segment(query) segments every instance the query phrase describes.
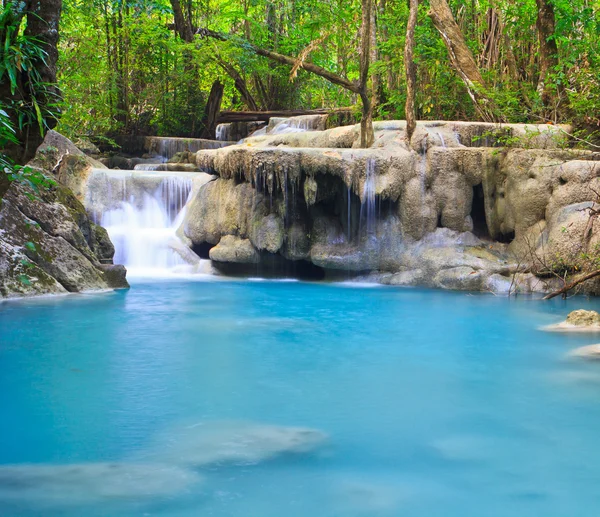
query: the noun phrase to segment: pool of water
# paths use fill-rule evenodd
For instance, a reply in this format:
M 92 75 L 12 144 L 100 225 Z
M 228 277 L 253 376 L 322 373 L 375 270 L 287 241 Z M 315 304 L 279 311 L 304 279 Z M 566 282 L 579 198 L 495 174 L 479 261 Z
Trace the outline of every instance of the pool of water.
M 600 302 L 583 299 L 545 302 L 526 297 L 512 299 L 483 295 L 416 290 L 282 282 L 163 282 L 137 282 L 130 291 L 0 304 L 0 515 L 11 517 L 119 517 L 142 516 L 177 517 L 439 517 L 597 517 L 600 511 L 600 365 L 566 359 L 570 349 L 600 341 L 600 337 L 547 333 L 538 328 L 559 321 L 574 308 L 600 308 Z M 193 454 L 218 455 L 229 445 L 228 425 L 304 426 L 327 434 L 328 439 L 315 448 L 236 461 L 208 461 L 194 465 Z M 147 493 L 133 485 L 127 464 L 143 470 L 147 461 L 180 469 L 174 474 L 167 470 L 146 482 Z M 207 424 L 225 443 L 201 451 L 189 436 Z M 93 466 L 108 462 L 124 470 L 110 488 L 106 475 L 94 476 Z M 63 465 L 79 465 L 70 478 Z

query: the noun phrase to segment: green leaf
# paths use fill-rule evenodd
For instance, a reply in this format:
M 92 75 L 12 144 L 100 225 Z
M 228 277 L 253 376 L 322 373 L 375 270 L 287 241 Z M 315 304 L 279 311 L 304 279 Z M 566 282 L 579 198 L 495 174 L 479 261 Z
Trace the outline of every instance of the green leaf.
M 36 246 L 32 241 L 31 243 L 30 241 L 25 243 L 24 247 L 33 252 L 36 252 L 37 250 Z
M 31 286 L 32 284 L 30 277 L 24 274 L 20 274 L 18 278 L 21 283 L 26 286 Z

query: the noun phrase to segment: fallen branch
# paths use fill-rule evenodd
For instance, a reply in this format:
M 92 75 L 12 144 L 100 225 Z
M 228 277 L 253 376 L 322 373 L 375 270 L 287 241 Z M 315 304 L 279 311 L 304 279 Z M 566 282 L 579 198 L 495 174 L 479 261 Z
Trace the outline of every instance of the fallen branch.
M 580 276 L 571 282 L 567 284 L 560 289 L 551 293 L 550 293 L 543 297 L 543 300 L 548 300 L 560 295 L 564 295 L 577 286 L 582 283 L 593 278 L 600 276 L 600 269 Z

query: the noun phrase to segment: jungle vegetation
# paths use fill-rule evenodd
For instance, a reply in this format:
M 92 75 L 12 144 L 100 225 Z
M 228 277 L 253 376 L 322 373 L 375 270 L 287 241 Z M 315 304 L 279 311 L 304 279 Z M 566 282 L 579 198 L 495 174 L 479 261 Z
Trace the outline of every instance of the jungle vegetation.
M 569 122 L 588 135 L 600 128 L 600 0 L 592 0 L 276 0 L 94 0 L 4 1 L 0 28 L 2 51 L 0 63 L 0 115 L 12 121 L 16 139 L 31 141 L 21 149 L 24 157 L 48 128 L 55 126 L 70 137 L 128 134 L 152 134 L 168 136 L 211 136 L 215 110 L 272 110 L 351 107 L 367 127 L 370 119 L 451 119 L 508 122 Z M 60 17 L 60 40 L 56 28 Z

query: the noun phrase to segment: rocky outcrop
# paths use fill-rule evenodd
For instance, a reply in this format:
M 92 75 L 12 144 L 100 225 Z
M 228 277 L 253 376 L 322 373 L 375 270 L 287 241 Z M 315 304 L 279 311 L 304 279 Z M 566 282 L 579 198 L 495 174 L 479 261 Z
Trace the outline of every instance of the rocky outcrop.
M 112 264 L 114 249 L 105 230 L 91 222 L 84 207 L 77 197 L 60 179 L 74 186 L 81 186 L 82 195 L 88 171 L 96 164 L 76 149 L 70 141 L 51 131 L 30 165 L 46 172 L 54 170 L 58 181 L 55 187 L 34 189 L 21 182 L 13 182 L 0 202 L 0 297 L 8 297 L 73 292 L 100 289 L 128 287 L 124 267 Z M 67 171 L 80 171 L 81 175 L 68 176 Z
M 406 142 L 403 121 L 375 122 L 375 142 L 370 149 L 358 149 L 359 131 L 357 125 L 315 131 L 274 131 L 285 122 L 276 120 L 260 135 L 248 138 L 238 145 L 195 153 L 197 167 L 220 177 L 197 192 L 180 231 L 196 246 L 214 246 L 226 235 L 249 241 L 257 252 L 275 253 L 291 261 L 306 260 L 335 276 L 335 271 L 376 276 L 381 282 L 399 285 L 424 285 L 451 289 L 530 292 L 554 289 L 557 281 L 540 268 L 558 256 L 578 256 L 598 243 L 595 231 L 582 242 L 589 218 L 586 211 L 595 201 L 594 190 L 600 189 L 600 165 L 592 153 L 565 149 L 569 127 L 451 122 L 419 122 L 410 146 Z
M 544 330 L 564 332 L 600 332 L 600 314 L 595 311 L 589 311 L 581 309 L 573 311 L 568 315 L 566 320 L 557 324 L 551 325 L 545 328 Z

